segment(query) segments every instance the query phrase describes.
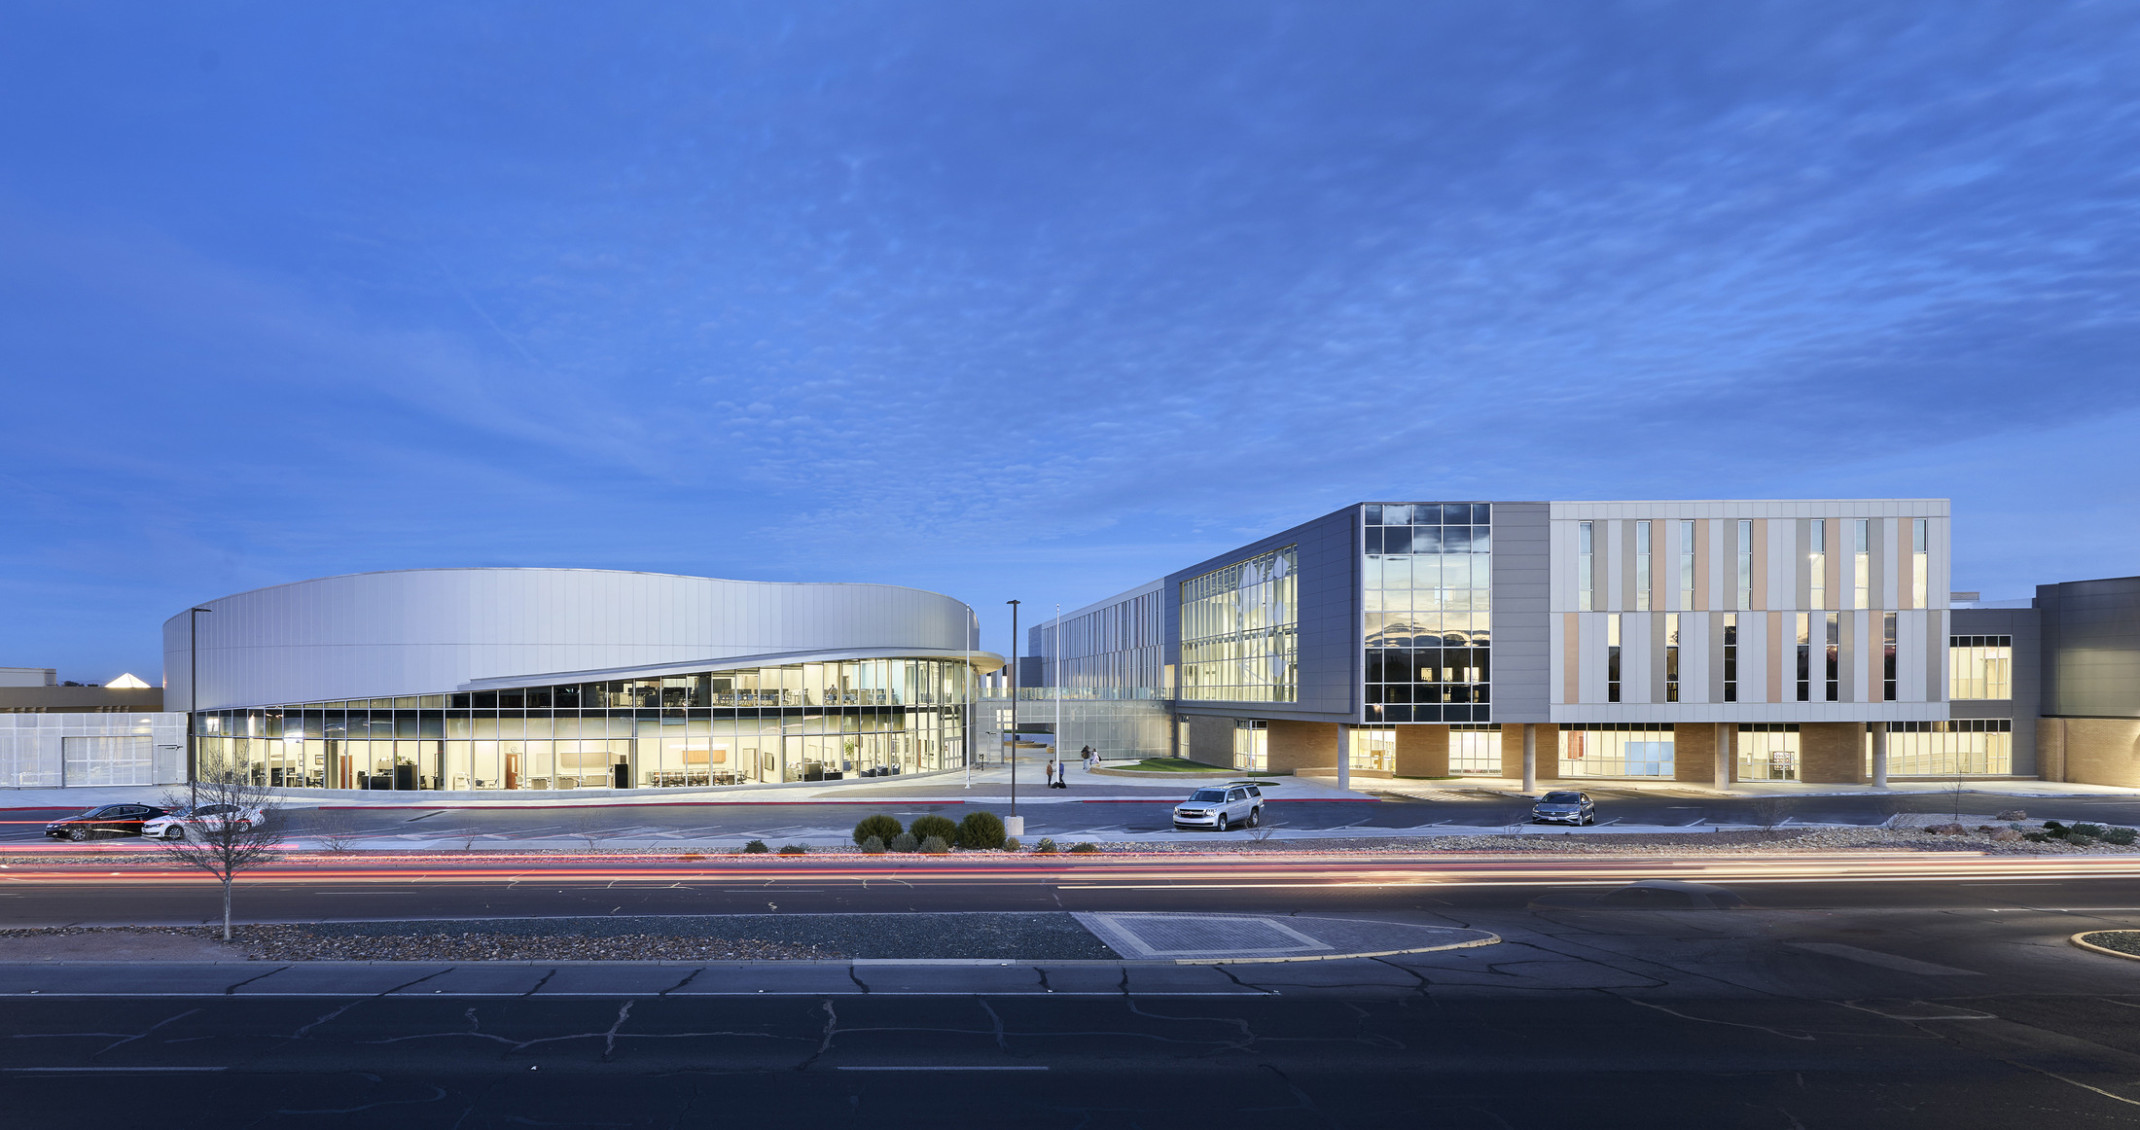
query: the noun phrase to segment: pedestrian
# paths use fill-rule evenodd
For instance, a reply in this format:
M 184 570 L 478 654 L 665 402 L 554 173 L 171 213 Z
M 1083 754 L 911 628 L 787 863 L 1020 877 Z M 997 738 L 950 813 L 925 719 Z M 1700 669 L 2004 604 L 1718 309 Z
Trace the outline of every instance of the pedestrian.
M 1055 768 L 1055 762 L 1052 758 L 1044 767 L 1044 774 L 1046 781 L 1046 787 L 1050 788 L 1054 788 Z
M 1081 751 L 1081 756 L 1084 770 L 1088 773 L 1092 772 L 1096 759 L 1096 754 L 1092 747 L 1085 745 Z

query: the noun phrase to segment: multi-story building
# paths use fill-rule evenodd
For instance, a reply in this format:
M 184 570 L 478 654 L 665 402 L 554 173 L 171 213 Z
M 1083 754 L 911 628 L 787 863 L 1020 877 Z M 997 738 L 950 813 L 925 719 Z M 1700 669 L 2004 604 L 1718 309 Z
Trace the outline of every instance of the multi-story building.
M 2086 632 L 2070 626 L 2075 586 L 2046 586 L 2036 608 L 1950 606 L 1949 505 L 1945 500 L 1571 502 L 1416 501 L 1359 503 L 1216 556 L 1064 617 L 1033 626 L 1024 718 L 1045 725 L 1060 682 L 1067 749 L 1091 743 L 1112 755 L 1167 753 L 1250 770 L 1421 777 L 1480 775 L 1539 780 L 1643 777 L 1722 785 L 1738 780 L 1871 783 L 1893 776 L 2062 776 L 2140 784 L 2134 751 L 2114 749 L 2140 716 L 2140 683 L 2124 667 L 2066 676 L 2039 701 L 2039 636 L 2047 664 L 2101 653 L 2079 640 L 2124 632 L 2127 662 L 2140 653 L 2140 612 L 2105 621 L 2106 608 L 2140 608 L 2128 581 L 2125 599 L 2097 595 Z M 2058 725 L 2055 764 L 2038 759 L 2038 705 L 2053 713 L 2096 712 L 2087 726 Z

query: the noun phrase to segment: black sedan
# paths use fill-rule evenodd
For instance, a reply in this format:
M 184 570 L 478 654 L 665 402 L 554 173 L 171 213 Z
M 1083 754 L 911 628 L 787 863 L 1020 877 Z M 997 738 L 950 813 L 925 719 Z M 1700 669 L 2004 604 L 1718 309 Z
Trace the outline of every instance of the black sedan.
M 1585 793 L 1572 791 L 1553 791 L 1545 794 L 1534 806 L 1531 817 L 1533 823 L 1565 823 L 1579 826 L 1593 824 L 1596 818 L 1594 801 Z
M 77 841 L 87 840 L 93 836 L 141 835 L 145 822 L 168 814 L 166 809 L 140 804 L 113 804 L 101 806 L 48 824 L 45 830 L 47 837 Z

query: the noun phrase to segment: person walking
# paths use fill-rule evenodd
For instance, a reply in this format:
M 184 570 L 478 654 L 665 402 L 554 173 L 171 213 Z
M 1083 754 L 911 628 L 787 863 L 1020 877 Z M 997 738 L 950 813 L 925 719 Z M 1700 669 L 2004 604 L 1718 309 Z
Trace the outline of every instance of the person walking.
M 1084 771 L 1089 774 L 1093 769 L 1096 758 L 1094 750 L 1088 744 L 1081 749 L 1081 758 Z
M 1044 767 L 1044 774 L 1046 782 L 1046 787 L 1051 789 L 1055 787 L 1056 763 L 1051 754 L 1051 760 Z

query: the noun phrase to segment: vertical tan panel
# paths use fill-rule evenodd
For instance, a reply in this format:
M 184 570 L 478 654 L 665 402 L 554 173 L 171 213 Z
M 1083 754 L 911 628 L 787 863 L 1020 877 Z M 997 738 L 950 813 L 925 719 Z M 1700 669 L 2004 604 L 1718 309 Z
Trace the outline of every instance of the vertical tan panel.
M 1564 703 L 1572 704 L 1579 701 L 1580 679 L 1580 616 L 1576 613 L 1564 613 L 1563 636 L 1564 640 L 1563 655 Z
M 1869 614 L 1867 620 L 1865 655 L 1865 691 L 1860 701 L 1871 703 L 1883 701 L 1884 681 L 1884 643 L 1882 613 L 1876 611 Z
M 1709 519 L 1698 519 L 1695 523 L 1695 610 L 1712 610 L 1709 575 L 1710 557 L 1709 547 L 1711 532 Z
M 1785 642 L 1784 617 L 1780 611 L 1770 611 L 1767 615 L 1768 655 L 1766 703 L 1778 703 L 1784 701 L 1782 695 L 1783 649 L 1788 646 Z
M 1850 552 L 1843 544 L 1843 523 L 1841 518 L 1825 519 L 1825 569 L 1826 608 L 1833 609 L 1844 607 L 1843 580 L 1845 569 L 1844 563 L 1850 559 Z
M 1768 560 L 1768 519 L 1754 519 L 1752 525 L 1752 563 L 1751 574 L 1752 596 L 1751 604 L 1754 609 L 1760 610 L 1769 608 L 1767 586 Z

